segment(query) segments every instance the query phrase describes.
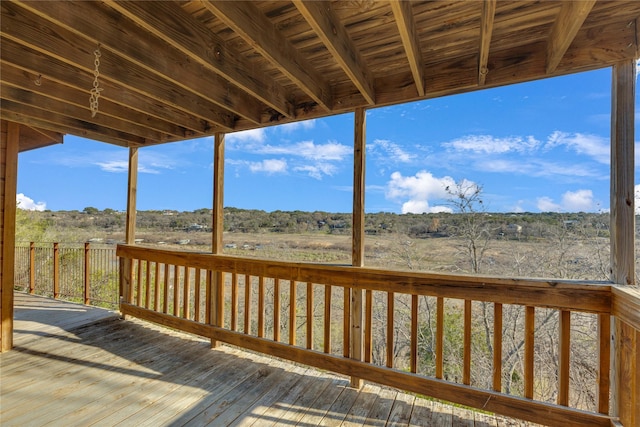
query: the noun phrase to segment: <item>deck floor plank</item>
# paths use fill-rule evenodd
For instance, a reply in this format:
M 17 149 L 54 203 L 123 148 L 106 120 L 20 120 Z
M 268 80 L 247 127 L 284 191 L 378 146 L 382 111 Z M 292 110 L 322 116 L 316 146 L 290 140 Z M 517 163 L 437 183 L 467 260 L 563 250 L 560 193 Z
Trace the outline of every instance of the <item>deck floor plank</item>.
M 0 355 L 0 423 L 3 427 L 48 425 L 53 426 L 179 426 L 192 425 L 277 426 L 436 426 L 469 425 L 489 427 L 534 425 L 454 407 L 369 383 L 358 390 L 350 387 L 348 378 L 249 352 L 230 346 L 211 349 L 209 340 L 185 334 L 135 319 L 124 320 L 115 312 L 16 293 L 15 350 Z

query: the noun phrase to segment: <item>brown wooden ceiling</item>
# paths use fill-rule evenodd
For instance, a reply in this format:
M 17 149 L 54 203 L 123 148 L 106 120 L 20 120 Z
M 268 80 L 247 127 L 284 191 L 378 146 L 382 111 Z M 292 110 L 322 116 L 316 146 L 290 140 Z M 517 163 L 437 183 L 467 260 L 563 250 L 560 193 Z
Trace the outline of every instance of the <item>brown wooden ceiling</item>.
M 640 0 L 524 1 L 372 1 L 190 1 L 92 2 L 68 1 L 18 2 L 1 0 L 1 118 L 26 125 L 46 135 L 52 132 L 77 135 L 123 146 L 143 146 L 272 125 L 374 107 L 407 102 L 601 68 L 639 56 Z M 95 52 L 99 48 L 98 85 L 101 89 L 96 116 L 92 116 L 89 106 L 90 91 L 94 84 Z

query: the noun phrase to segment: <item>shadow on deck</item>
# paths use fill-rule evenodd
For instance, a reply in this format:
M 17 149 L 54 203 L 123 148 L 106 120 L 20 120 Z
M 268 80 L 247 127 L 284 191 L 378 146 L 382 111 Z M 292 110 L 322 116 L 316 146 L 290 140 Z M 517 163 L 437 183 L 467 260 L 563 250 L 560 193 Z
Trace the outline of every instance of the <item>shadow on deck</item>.
M 116 312 L 17 293 L 15 293 L 15 349 L 1 355 L 0 422 L 3 426 L 45 425 L 200 426 L 208 425 L 357 426 L 475 426 L 533 425 L 447 405 L 368 383 L 359 390 L 351 388 L 347 378 L 244 351 L 230 346 L 211 349 L 208 341 L 134 319 L 123 321 Z

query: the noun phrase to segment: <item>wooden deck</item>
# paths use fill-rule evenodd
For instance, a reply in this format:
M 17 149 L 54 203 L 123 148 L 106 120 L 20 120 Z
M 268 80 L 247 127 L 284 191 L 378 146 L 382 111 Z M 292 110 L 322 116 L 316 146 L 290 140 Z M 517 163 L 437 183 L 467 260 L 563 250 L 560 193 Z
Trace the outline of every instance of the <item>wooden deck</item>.
M 349 379 L 225 346 L 210 350 L 208 341 L 136 320 L 123 321 L 116 312 L 16 293 L 15 330 L 15 349 L 0 356 L 1 381 L 0 408 L 0 424 L 5 427 L 50 425 L 79 426 L 183 426 L 226 425 L 259 426 L 279 425 L 288 426 L 484 426 L 529 425 L 525 423 L 470 411 L 369 384 L 358 390 L 349 387 Z

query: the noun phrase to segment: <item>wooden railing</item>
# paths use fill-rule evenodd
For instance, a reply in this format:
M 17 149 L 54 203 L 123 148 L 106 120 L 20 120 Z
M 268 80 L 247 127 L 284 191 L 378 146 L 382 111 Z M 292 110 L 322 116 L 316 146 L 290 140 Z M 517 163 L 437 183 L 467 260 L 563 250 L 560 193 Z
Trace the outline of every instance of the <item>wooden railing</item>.
M 64 243 L 30 243 L 16 243 L 15 254 L 15 274 L 14 281 L 15 287 L 31 294 L 36 294 L 56 298 L 65 299 L 81 303 L 116 308 L 118 304 L 118 265 L 115 246 L 98 245 L 87 243 L 82 244 Z
M 610 395 L 610 319 L 613 311 L 634 334 L 633 352 L 620 363 L 636 363 L 639 314 L 616 297 L 611 284 L 415 273 L 353 267 L 281 262 L 228 256 L 171 251 L 123 245 L 116 250 L 121 262 L 121 313 L 210 338 L 213 345 L 224 342 L 251 350 L 482 410 L 543 424 L 556 425 L 610 425 L 615 418 L 608 416 Z M 575 323 L 581 323 L 585 317 L 592 320 L 587 329 L 598 329 L 587 356 L 596 366 L 591 388 L 597 397 L 594 409 L 571 402 L 573 376 L 572 346 L 577 340 Z M 556 332 L 549 332 L 556 347 L 549 352 L 556 354 L 553 387 L 554 402 L 541 395 L 540 387 L 549 387 L 549 377 L 541 380 L 536 345 L 540 325 L 557 322 Z M 478 316 L 482 317 L 492 365 L 489 375 L 478 375 L 476 348 Z M 447 349 L 462 329 L 462 362 L 453 364 L 446 356 Z M 512 359 L 514 351 L 522 355 L 520 365 L 512 363 L 505 373 L 505 362 Z M 363 345 L 362 360 L 352 357 L 354 342 Z M 624 401 L 637 402 L 638 386 L 634 386 Z M 514 377 L 521 377 L 519 389 L 505 383 Z M 406 338 L 406 349 L 398 347 L 399 337 Z M 510 347 L 507 343 L 520 336 L 520 344 Z M 434 334 L 431 340 L 422 338 L 427 330 Z M 431 349 L 422 348 L 428 340 Z

